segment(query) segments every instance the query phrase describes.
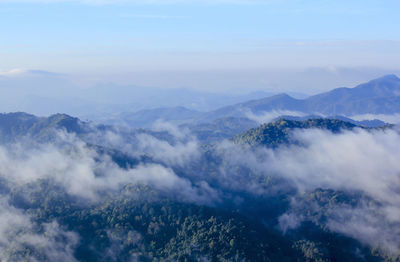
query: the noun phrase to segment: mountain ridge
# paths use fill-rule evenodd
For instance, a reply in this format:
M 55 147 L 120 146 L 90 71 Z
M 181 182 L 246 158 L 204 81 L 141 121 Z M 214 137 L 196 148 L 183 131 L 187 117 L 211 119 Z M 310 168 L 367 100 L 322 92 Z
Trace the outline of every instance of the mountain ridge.
M 223 107 L 205 114 L 200 120 L 207 119 L 215 119 L 224 116 L 245 116 L 246 113 L 251 112 L 256 114 L 276 110 L 284 110 L 297 111 L 309 114 L 340 115 L 349 116 L 363 114 L 391 114 L 400 112 L 400 78 L 393 74 L 384 76 L 356 86 L 352 88 L 342 87 L 334 89 L 330 91 L 314 95 L 304 99 L 296 99 L 284 93 L 264 98 L 258 99 Z
M 262 145 L 273 148 L 283 144 L 291 143 L 295 143 L 295 141 L 291 141 L 290 133 L 295 129 L 309 129 L 313 128 L 327 130 L 333 133 L 338 133 L 344 130 L 351 130 L 357 127 L 360 128 L 365 128 L 352 123 L 336 119 L 316 118 L 304 120 L 292 120 L 281 118 L 273 122 L 264 124 L 258 127 L 250 129 L 234 137 L 233 140 L 236 144 L 247 144 L 253 146 L 257 146 Z

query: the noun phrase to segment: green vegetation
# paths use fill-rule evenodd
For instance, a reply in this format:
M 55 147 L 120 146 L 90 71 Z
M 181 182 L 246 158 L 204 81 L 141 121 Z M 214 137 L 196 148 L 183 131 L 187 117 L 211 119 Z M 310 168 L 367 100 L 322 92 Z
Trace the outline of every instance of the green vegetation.
M 30 229 L 17 229 L 14 235 L 23 237 L 27 232 L 42 235 L 49 234 L 45 225 L 56 222 L 63 231 L 79 233 L 79 240 L 72 244 L 73 256 L 79 261 L 302 261 L 310 262 L 343 261 L 400 261 L 400 257 L 376 247 L 371 247 L 355 239 L 330 230 L 327 221 L 335 215 L 334 210 L 357 208 L 366 203 L 378 205 L 374 200 L 359 192 L 336 191 L 331 189 L 317 189 L 299 193 L 291 183 L 283 178 L 261 175 L 254 169 L 241 163 L 241 152 L 234 152 L 239 159 L 222 158 L 221 150 L 231 151 L 230 147 L 222 149 L 215 145 L 203 145 L 199 158 L 183 166 L 166 163 L 142 152 L 130 155 L 118 150 L 87 142 L 86 147 L 99 153 L 95 161 L 101 162 L 106 155 L 113 164 L 125 170 L 140 165 L 157 164 L 170 169 L 181 178 L 197 186 L 204 182 L 218 193 L 218 200 L 208 202 L 194 201 L 144 183 L 129 183 L 121 185 L 117 190 L 101 191 L 97 200 L 91 201 L 69 194 L 65 188 L 50 178 L 41 178 L 28 183 L 12 183 L 0 177 L 0 196 L 6 198 L 9 205 L 25 212 L 29 217 L 33 225 Z M 302 121 L 282 119 L 247 131 L 233 138 L 234 143 L 248 145 L 249 150 L 259 146 L 275 147 L 296 143 L 292 138 L 292 130 L 316 128 L 336 133 L 354 129 L 356 125 L 339 120 L 327 119 L 313 119 Z M 50 139 L 49 134 L 57 128 L 83 136 L 91 130 L 77 119 L 62 114 L 41 119 L 25 114 L 16 114 L 18 118 L 10 129 L 4 129 L 10 138 L 28 133 L 39 139 Z M 32 244 L 26 241 L 19 245 L 11 246 L 6 250 L 10 261 L 50 261 L 45 246 Z M 238 128 L 243 120 L 228 119 L 215 123 L 217 130 L 209 134 L 210 125 L 201 130 L 206 137 L 218 136 L 219 125 L 230 130 Z M 280 227 L 280 218 L 285 214 L 292 214 L 298 218 L 297 225 L 286 229 Z M 157 133 L 164 142 L 172 138 L 163 133 Z M 67 237 L 59 237 L 60 243 L 68 243 Z
M 240 144 L 248 144 L 252 146 L 261 145 L 269 147 L 276 147 L 283 144 L 292 143 L 291 138 L 291 134 L 294 129 L 310 129 L 312 128 L 328 130 L 335 133 L 345 130 L 350 130 L 358 126 L 350 123 L 335 119 L 314 118 L 308 120 L 300 121 L 281 119 L 271 123 L 261 125 L 260 127 L 251 129 L 234 137 L 234 142 Z

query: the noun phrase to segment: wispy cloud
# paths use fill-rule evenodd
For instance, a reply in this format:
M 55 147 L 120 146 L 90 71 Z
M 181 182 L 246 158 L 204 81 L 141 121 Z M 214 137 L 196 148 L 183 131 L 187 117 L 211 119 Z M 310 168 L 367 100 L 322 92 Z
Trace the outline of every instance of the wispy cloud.
M 15 68 L 13 69 L 0 71 L 0 78 L 1 76 L 6 77 L 14 77 L 33 76 L 43 76 L 47 77 L 56 76 L 63 76 L 64 74 L 53 72 L 43 70 L 31 69 L 31 70 L 20 68 Z
M 27 72 L 27 70 L 19 68 L 16 68 L 14 69 L 2 71 L 0 71 L 0 76 L 4 76 L 8 77 L 13 76 L 18 76 Z
M 273 121 L 279 117 L 286 116 L 299 116 L 297 117 L 305 116 L 305 114 L 301 112 L 286 110 L 271 110 L 273 111 L 268 111 L 257 114 L 255 114 L 251 111 L 246 112 L 246 117 L 259 123 L 260 124 L 268 123 L 272 121 Z

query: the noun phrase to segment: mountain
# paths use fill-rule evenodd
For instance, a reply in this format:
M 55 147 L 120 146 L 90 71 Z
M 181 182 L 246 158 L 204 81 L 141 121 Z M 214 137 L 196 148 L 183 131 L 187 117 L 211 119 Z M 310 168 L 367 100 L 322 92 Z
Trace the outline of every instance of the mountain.
M 131 143 L 136 143 L 136 136 L 140 134 L 147 134 L 161 140 L 168 141 L 171 143 L 174 141 L 174 136 L 165 131 L 153 131 L 149 129 L 140 128 L 136 129 L 120 127 L 121 126 L 116 127 L 111 125 L 96 124 L 89 122 L 80 120 L 79 118 L 64 114 L 55 114 L 48 117 L 40 117 L 22 112 L 17 112 L 15 113 L 6 113 L 0 114 L 0 144 L 8 143 L 17 141 L 23 138 L 27 138 L 39 142 L 50 142 L 57 137 L 57 131 L 64 131 L 75 135 L 90 145 L 96 144 L 104 146 L 102 145 L 108 141 L 99 141 L 98 137 L 100 134 L 104 135 L 108 132 L 113 133 L 125 139 Z
M 29 159 L 29 147 L 1 156 L 13 158 L 0 173 L 1 219 L 10 230 L 5 230 L 4 244 L 8 249 L 1 250 L 6 255 L 6 261 L 303 261 L 398 261 L 398 255 L 384 260 L 373 246 L 368 246 L 354 238 L 333 231 L 326 227 L 327 219 L 333 217 L 333 212 L 347 206 L 355 208 L 365 203 L 372 203 L 370 199 L 357 192 L 348 192 L 329 189 L 312 189 L 299 193 L 286 177 L 270 173 L 260 161 L 266 161 L 263 152 L 252 147 L 242 147 L 234 145 L 207 146 L 195 152 L 197 157 L 180 160 L 193 152 L 182 143 L 162 143 L 153 149 L 143 152 L 145 147 L 132 147 L 128 153 L 123 153 L 125 143 L 118 143 L 115 148 L 105 148 L 99 144 L 84 145 L 95 150 L 71 150 L 80 145 L 64 146 L 58 150 L 47 152 L 42 156 L 39 148 L 33 150 L 34 157 Z M 108 126 L 97 127 L 65 114 L 57 114 L 45 118 L 23 113 L 0 114 L 0 130 L 14 139 L 30 135 L 34 138 L 46 137 L 52 130 L 62 129 L 79 135 L 93 132 L 96 137 L 99 129 L 108 130 Z M 232 140 L 237 143 L 275 147 L 283 143 L 292 143 L 290 133 L 296 129 L 318 128 L 335 132 L 356 128 L 354 124 L 335 119 L 310 119 L 302 121 L 281 119 L 244 132 Z M 184 126 L 204 136 L 204 143 L 255 124 L 246 118 L 222 118 L 208 123 Z M 293 221 L 297 226 L 289 230 L 281 231 L 281 219 L 288 219 L 287 214 L 299 215 L 305 220 Z M 69 252 L 66 257 L 48 256 L 64 247 Z M 15 221 L 22 220 L 22 227 L 13 221 L 15 216 Z M 152 139 L 147 146 L 158 144 Z M 132 134 L 130 130 L 119 135 Z M 21 220 L 21 214 L 30 215 Z M 22 151 L 22 158 L 15 157 Z M 54 154 L 63 156 L 52 159 Z M 132 144 L 131 136 L 126 139 Z M 45 173 L 35 179 L 40 172 Z
M 350 118 L 338 115 L 337 116 L 333 116 L 323 117 L 326 119 L 336 119 L 351 123 L 355 125 L 365 127 L 372 128 L 383 127 L 389 125 L 389 124 L 385 122 L 378 119 L 368 120 L 362 120 L 360 121 L 354 120 Z M 318 118 L 322 118 L 321 116 L 317 115 L 297 116 L 283 115 L 274 120 L 282 119 L 302 121 L 305 120 Z
M 258 123 L 254 121 L 247 118 L 225 117 L 214 120 L 210 122 L 202 123 L 198 123 L 184 124 L 179 127 L 182 128 L 187 128 L 190 130 L 191 134 L 195 135 L 198 140 L 205 143 L 214 143 L 220 141 L 224 139 L 228 139 L 244 131 L 258 126 Z
M 215 110 L 203 115 L 198 119 L 201 121 L 209 121 L 227 116 L 244 117 L 250 112 L 257 114 L 270 111 L 297 111 L 309 114 L 340 115 L 344 115 L 349 116 L 363 114 L 392 114 L 400 112 L 400 79 L 394 75 L 387 75 L 382 77 L 357 86 L 353 88 L 338 88 L 328 92 L 315 95 L 305 99 L 296 99 L 286 94 L 282 94 L 228 106 Z
M 89 131 L 89 126 L 85 124 L 77 118 L 64 114 L 56 114 L 49 117 L 39 117 L 29 114 L 21 112 L 14 113 L 0 114 L 0 126 L 1 142 L 8 142 L 26 136 L 31 136 L 37 138 L 43 139 L 50 136 L 54 129 L 64 130 L 71 133 L 81 134 Z
M 6 140 L 12 137 L 24 135 L 27 131 L 40 121 L 40 118 L 30 114 L 19 112 L 17 113 L 0 114 L 0 130 L 1 136 L 0 136 L 2 140 Z
M 200 112 L 193 110 L 188 109 L 184 107 L 171 107 L 169 108 L 158 108 L 145 110 L 141 110 L 134 113 L 122 113 L 115 115 L 109 119 L 101 122 L 107 124 L 111 124 L 126 125 L 130 127 L 137 128 L 139 127 L 144 128 L 153 126 L 155 122 L 159 120 L 169 122 L 176 124 L 182 123 L 186 120 L 194 118 L 201 114 Z
M 79 116 L 83 119 L 97 120 L 107 115 L 128 111 L 135 111 L 160 107 L 170 107 L 183 106 L 191 109 L 204 111 L 213 110 L 220 107 L 253 99 L 262 96 L 268 96 L 274 94 L 269 92 L 257 92 L 245 94 L 240 94 L 209 92 L 187 88 L 161 88 L 145 86 L 121 85 L 110 83 L 99 84 L 88 86 L 77 85 L 72 76 L 57 73 L 37 70 L 13 70 L 5 74 L 0 72 L 0 85 L 2 89 L 2 95 L 0 99 L 0 111 L 5 112 L 23 111 L 43 116 L 47 116 L 59 112 Z
M 346 115 L 367 114 L 391 114 L 400 112 L 400 79 L 395 75 L 387 75 L 364 84 L 359 85 L 353 88 L 341 88 L 335 89 L 329 92 L 313 96 L 305 100 L 305 110 L 308 112 L 316 112 L 333 115 L 338 114 Z
M 286 94 L 277 95 L 261 99 L 253 100 L 247 102 L 220 108 L 214 111 L 204 114 L 196 120 L 201 121 L 209 121 L 220 118 L 225 117 L 247 117 L 247 114 L 251 112 L 255 113 L 259 112 L 263 112 L 277 110 L 297 110 L 301 105 L 301 101 L 293 98 Z
M 208 96 L 192 93 L 185 89 L 169 90 L 168 96 L 165 90 L 161 91 L 162 96 L 150 96 L 150 89 L 141 94 L 137 94 L 134 101 L 149 101 L 156 102 L 161 105 L 174 104 L 182 104 L 186 106 L 161 107 L 136 111 L 140 103 L 136 103 L 132 110 L 123 111 L 122 113 L 104 114 L 89 117 L 97 122 L 105 124 L 128 126 L 132 128 L 149 128 L 159 119 L 177 125 L 196 125 L 209 124 L 214 121 L 226 122 L 226 119 L 243 118 L 253 119 L 254 115 L 257 119 L 265 113 L 272 112 L 276 115 L 291 115 L 295 112 L 310 115 L 323 115 L 335 118 L 365 114 L 392 114 L 400 112 L 400 79 L 394 75 L 388 75 L 352 88 L 338 88 L 328 92 L 319 94 L 303 99 L 297 99 L 285 93 L 266 97 L 259 99 L 254 98 L 266 96 L 265 92 L 256 92 L 241 96 L 224 96 L 220 95 Z M 219 105 L 233 103 L 237 100 L 253 99 L 247 101 L 221 107 L 212 111 L 200 112 L 192 108 L 207 108 L 202 106 L 198 107 L 201 103 L 213 103 L 218 100 Z M 368 125 L 378 125 L 382 123 L 364 123 Z M 132 97 L 135 89 L 131 93 L 128 97 Z M 194 96 L 197 100 L 191 100 Z
M 297 141 L 292 141 L 290 135 L 294 129 L 309 129 L 314 128 L 328 130 L 334 133 L 340 132 L 342 130 L 350 130 L 358 126 L 351 123 L 336 119 L 313 118 L 301 121 L 281 119 L 271 123 L 261 125 L 260 127 L 251 129 L 238 135 L 233 138 L 234 142 L 238 144 L 248 144 L 253 146 L 262 145 L 269 147 L 276 147 L 285 143 L 294 143 Z

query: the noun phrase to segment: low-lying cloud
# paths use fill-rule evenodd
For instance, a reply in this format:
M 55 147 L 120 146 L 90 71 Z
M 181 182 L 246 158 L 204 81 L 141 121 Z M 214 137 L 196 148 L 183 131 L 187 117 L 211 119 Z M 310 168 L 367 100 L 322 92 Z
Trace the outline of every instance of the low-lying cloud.
M 260 124 L 268 123 L 273 121 L 280 117 L 285 116 L 292 116 L 299 117 L 306 116 L 306 114 L 302 112 L 286 110 L 271 110 L 273 111 L 269 111 L 261 113 L 255 114 L 251 111 L 246 112 L 245 116 L 250 119 Z
M 39 225 L 35 224 L 26 212 L 9 205 L 7 198 L 1 197 L 0 200 L 0 257 L 6 261 L 21 261 L 29 259 L 29 261 L 40 261 L 44 259 L 47 261 L 77 261 L 74 257 L 74 250 L 79 241 L 79 237 L 77 233 L 63 230 L 56 221 Z M 28 249 L 30 254 L 28 259 L 26 255 Z
M 59 136 L 70 141 L 62 146 L 55 144 L 44 144 L 24 146 L 23 143 L 0 147 L 0 175 L 13 185 L 19 185 L 34 182 L 40 179 L 51 179 L 64 188 L 68 194 L 92 201 L 96 201 L 103 192 L 119 190 L 125 184 L 141 184 L 150 186 L 163 191 L 179 195 L 188 201 L 198 201 L 203 203 L 209 200 L 210 193 L 217 198 L 217 193 L 212 191 L 205 183 L 194 185 L 187 179 L 177 176 L 172 169 L 165 165 L 154 163 L 139 163 L 136 167 L 121 168 L 106 154 L 100 154 L 94 149 L 89 147 L 81 140 L 73 136 L 71 137 L 63 133 Z M 160 155 L 154 154 L 156 160 L 159 159 L 166 163 L 177 164 L 182 164 L 186 157 L 191 157 L 191 152 L 195 152 L 196 144 L 190 143 L 186 144 L 179 144 L 175 147 L 151 137 L 142 135 L 140 151 L 142 147 L 148 151 L 155 152 L 159 151 Z M 161 153 L 166 156 L 161 159 Z M 205 193 L 200 192 L 205 189 Z
M 368 203 L 360 202 L 356 206 L 346 205 L 331 206 L 327 218 L 327 226 L 332 230 L 355 238 L 372 246 L 378 246 L 388 249 L 392 252 L 400 252 L 400 233 L 399 229 L 400 221 L 400 164 L 398 160 L 400 156 L 400 135 L 393 130 L 367 131 L 359 129 L 352 132 L 346 132 L 339 134 L 333 134 L 325 131 L 315 130 L 299 131 L 295 133 L 296 138 L 303 142 L 306 146 L 294 146 L 284 147 L 275 151 L 266 152 L 265 168 L 278 175 L 286 177 L 296 185 L 300 192 L 309 192 L 319 188 L 330 189 L 347 192 L 360 192 L 372 200 Z M 289 227 L 298 224 L 293 218 L 294 214 L 285 214 L 282 218 L 285 231 L 290 221 Z M 293 202 L 294 208 L 297 203 Z
M 284 233 L 301 225 L 302 221 L 311 219 L 298 210 L 311 208 L 316 212 L 326 212 L 325 226 L 332 231 L 347 235 L 373 247 L 377 246 L 394 253 L 400 252 L 400 161 L 400 134 L 394 130 L 388 129 L 342 131 L 337 134 L 318 129 L 294 130 L 291 138 L 299 142 L 294 145 L 283 145 L 275 149 L 261 147 L 253 148 L 224 141 L 205 150 L 188 132 L 179 133 L 179 129 L 166 125 L 157 131 L 164 131 L 174 137 L 173 142 L 157 138 L 150 133 L 141 133 L 133 135 L 132 143 L 117 130 L 96 133 L 99 142 L 134 158 L 145 154 L 150 160 L 125 167 L 119 166 L 108 153 L 100 152 L 76 136 L 60 132 L 55 142 L 39 144 L 23 142 L 0 146 L 0 176 L 10 188 L 18 187 L 44 179 L 52 180 L 69 195 L 90 203 L 96 203 L 112 192 L 117 192 L 125 185 L 144 185 L 180 201 L 215 206 L 222 204 L 227 199 L 234 203 L 240 202 L 237 192 L 245 192 L 257 198 L 288 193 L 293 200 L 288 210 L 282 210 L 278 221 Z M 6 228 L 33 227 L 31 220 L 23 211 L 11 206 L 4 200 L 0 206 L 2 224 L 9 226 L 0 229 L 0 252 L 6 255 L 7 245 L 21 245 L 23 239 Z M 351 205 L 347 203 L 332 204 L 327 211 L 317 202 L 305 207 L 298 198 L 319 189 L 329 189 L 346 193 L 356 193 L 364 197 Z M 55 222 L 41 226 L 51 228 L 70 242 L 69 246 L 50 246 L 44 250 L 48 257 L 69 257 L 79 238 L 75 233 L 64 230 Z M 46 242 L 36 233 L 32 233 L 38 240 Z M 7 199 L 7 193 L 3 193 L 2 199 Z M 33 237 L 23 236 L 28 240 Z

